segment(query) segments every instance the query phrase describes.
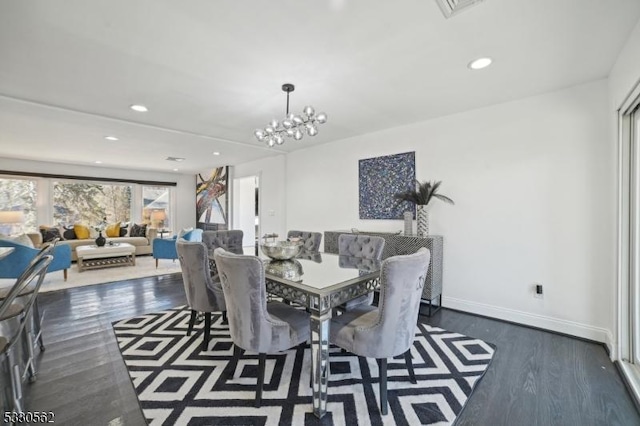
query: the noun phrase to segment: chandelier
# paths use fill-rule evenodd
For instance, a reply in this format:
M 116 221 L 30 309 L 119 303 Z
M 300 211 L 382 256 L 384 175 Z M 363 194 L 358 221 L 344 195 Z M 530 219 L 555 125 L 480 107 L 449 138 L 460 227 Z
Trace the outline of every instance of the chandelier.
M 264 142 L 271 147 L 275 145 L 283 145 L 285 137 L 291 137 L 296 140 L 301 140 L 305 133 L 310 136 L 315 136 L 318 132 L 317 126 L 326 122 L 328 116 L 324 113 L 320 113 L 316 114 L 313 106 L 305 106 L 301 115 L 289 114 L 289 94 L 295 90 L 295 85 L 287 83 L 282 85 L 282 90 L 287 93 L 286 118 L 279 122 L 274 118 L 264 129 L 259 129 L 255 130 L 254 134 L 258 141 Z

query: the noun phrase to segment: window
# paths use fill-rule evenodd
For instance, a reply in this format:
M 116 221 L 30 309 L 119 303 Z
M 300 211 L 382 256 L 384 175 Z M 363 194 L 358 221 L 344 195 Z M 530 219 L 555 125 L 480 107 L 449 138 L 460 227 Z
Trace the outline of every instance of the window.
M 37 230 L 37 184 L 35 180 L 23 179 L 14 179 L 0 178 L 0 212 L 13 211 L 22 212 L 22 217 L 15 219 L 18 215 L 10 215 L 13 217 L 12 222 L 0 223 L 0 234 L 9 235 L 22 232 L 33 231 Z M 13 220 L 19 220 L 14 223 Z
M 171 229 L 172 225 L 170 212 L 171 208 L 170 199 L 170 187 L 164 186 L 143 186 L 142 191 L 143 205 L 142 218 L 143 222 L 151 225 L 151 227 L 159 229 Z
M 100 223 L 105 217 L 107 223 L 122 222 L 130 222 L 132 186 L 122 184 L 109 184 L 85 182 L 73 182 L 53 181 L 53 212 L 54 224 L 61 226 L 72 225 L 76 223 L 83 223 L 90 226 Z

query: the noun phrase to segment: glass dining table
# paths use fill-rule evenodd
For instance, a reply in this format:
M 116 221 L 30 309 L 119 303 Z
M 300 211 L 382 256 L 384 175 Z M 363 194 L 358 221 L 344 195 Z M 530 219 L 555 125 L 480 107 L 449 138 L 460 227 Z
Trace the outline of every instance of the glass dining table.
M 260 256 L 265 265 L 265 280 L 267 293 L 271 294 L 306 307 L 310 313 L 312 385 L 313 401 L 313 412 L 320 419 L 327 413 L 328 382 L 330 373 L 329 360 L 329 333 L 332 310 L 348 301 L 376 290 L 379 286 L 380 261 L 324 253 L 303 251 L 295 259 L 282 261 L 272 260 L 262 254 Z M 245 250 L 245 254 L 254 254 L 253 250 Z

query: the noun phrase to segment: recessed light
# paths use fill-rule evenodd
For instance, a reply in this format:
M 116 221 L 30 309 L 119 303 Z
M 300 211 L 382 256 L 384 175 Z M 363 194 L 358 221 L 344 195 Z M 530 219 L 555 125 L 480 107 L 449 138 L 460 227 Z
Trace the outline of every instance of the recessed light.
M 176 168 L 174 168 L 173 171 L 177 171 L 176 172 L 180 170 Z
M 120 139 L 114 136 L 106 136 L 105 139 L 111 141 L 117 141 Z
M 133 104 L 135 105 L 131 105 L 130 108 L 131 109 L 138 112 L 147 112 L 148 110 L 149 109 L 145 106 L 143 105 L 139 105 Z
M 218 151 L 214 152 L 213 153 L 214 156 L 219 156 L 220 154 L 220 152 L 216 152 Z
M 488 57 L 483 57 L 474 60 L 469 63 L 468 67 L 473 70 L 479 70 L 487 67 L 492 64 L 492 59 Z
M 102 164 L 102 161 L 98 160 L 97 161 L 96 159 L 95 164 Z

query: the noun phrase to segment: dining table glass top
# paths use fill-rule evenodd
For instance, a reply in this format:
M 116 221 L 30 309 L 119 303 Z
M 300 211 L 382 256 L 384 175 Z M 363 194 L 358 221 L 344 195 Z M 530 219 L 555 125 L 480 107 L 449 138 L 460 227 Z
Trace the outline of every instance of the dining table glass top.
M 296 258 L 289 260 L 272 260 L 260 252 L 258 256 L 265 265 L 265 272 L 266 278 L 276 281 L 292 284 L 301 289 L 319 294 L 330 293 L 357 282 L 363 281 L 379 275 L 380 261 L 338 255 L 327 253 L 302 251 Z M 256 255 L 252 246 L 244 249 L 245 254 Z

